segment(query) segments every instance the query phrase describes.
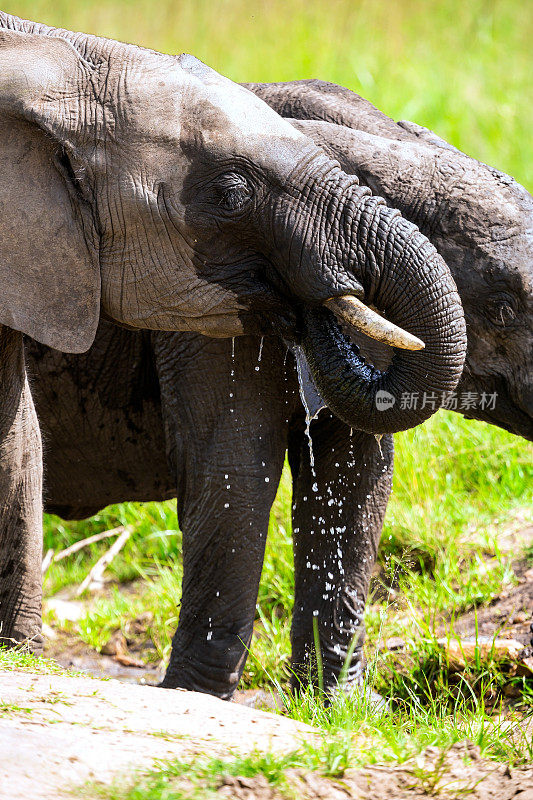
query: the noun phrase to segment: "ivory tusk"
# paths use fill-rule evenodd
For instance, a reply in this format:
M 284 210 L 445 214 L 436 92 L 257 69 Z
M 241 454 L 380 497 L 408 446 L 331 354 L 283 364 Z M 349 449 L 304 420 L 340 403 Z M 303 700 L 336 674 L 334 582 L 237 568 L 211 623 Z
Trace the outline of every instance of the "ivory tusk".
M 361 331 L 371 338 L 394 347 L 414 351 L 423 349 L 425 345 L 423 341 L 387 320 L 354 296 L 348 295 L 340 297 L 328 299 L 324 303 L 335 315 L 350 325 Z

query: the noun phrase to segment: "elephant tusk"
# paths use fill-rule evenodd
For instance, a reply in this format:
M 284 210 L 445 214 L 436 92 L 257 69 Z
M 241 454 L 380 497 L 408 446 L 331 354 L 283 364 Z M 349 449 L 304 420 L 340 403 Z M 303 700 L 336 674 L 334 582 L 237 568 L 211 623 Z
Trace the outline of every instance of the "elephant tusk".
M 394 347 L 414 351 L 423 349 L 425 345 L 423 341 L 387 320 L 355 297 L 350 295 L 332 298 L 325 301 L 324 305 L 333 312 L 336 316 L 364 333 L 371 338 Z

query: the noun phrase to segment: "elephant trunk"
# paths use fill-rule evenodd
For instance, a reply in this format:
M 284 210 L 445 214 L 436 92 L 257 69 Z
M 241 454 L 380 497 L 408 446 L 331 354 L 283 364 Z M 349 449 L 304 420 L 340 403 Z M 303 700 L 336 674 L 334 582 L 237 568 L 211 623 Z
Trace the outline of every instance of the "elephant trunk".
M 388 341 L 410 349 L 396 349 L 390 367 L 383 373 L 367 363 L 338 324 L 337 318 L 350 319 L 338 294 L 320 306 L 306 305 L 303 313 L 304 327 L 302 346 L 317 387 L 330 410 L 350 426 L 371 433 L 382 434 L 403 430 L 423 422 L 441 405 L 446 394 L 454 389 L 461 375 L 466 349 L 466 332 L 460 299 L 448 268 L 435 249 L 416 227 L 362 187 L 351 186 L 337 209 L 333 226 L 335 243 L 334 250 L 340 260 L 339 271 L 356 276 L 364 291 L 364 302 L 377 308 L 392 322 L 412 335 L 409 345 L 410 336 Z M 390 333 L 385 324 L 381 341 Z M 363 319 L 363 325 L 355 323 L 361 331 L 369 320 Z M 424 343 L 424 349 L 418 349 L 417 339 Z M 332 250 L 330 230 L 328 253 Z M 366 332 L 373 336 L 371 324 Z

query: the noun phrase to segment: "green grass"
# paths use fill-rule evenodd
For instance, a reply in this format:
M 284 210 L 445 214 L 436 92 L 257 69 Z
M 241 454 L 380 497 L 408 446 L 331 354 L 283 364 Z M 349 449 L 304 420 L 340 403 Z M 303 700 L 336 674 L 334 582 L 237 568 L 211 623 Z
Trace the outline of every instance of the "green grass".
M 266 752 L 233 759 L 211 758 L 205 756 L 186 761 L 174 760 L 162 762 L 154 769 L 141 776 L 132 785 L 124 787 L 124 780 L 115 782 L 114 786 L 101 789 L 97 787 L 89 787 L 88 793 L 92 796 L 98 796 L 111 800 L 186 800 L 201 800 L 220 797 L 217 791 L 226 777 L 237 776 L 248 778 L 263 774 L 270 785 L 293 800 L 294 794 L 287 795 L 289 787 L 284 773 L 288 768 L 304 766 L 301 752 L 293 752 L 283 755 Z
M 122 551 L 113 561 L 109 568 L 109 574 L 118 581 L 127 581 L 156 572 L 158 560 L 167 560 L 181 552 L 181 535 L 178 530 L 175 500 L 164 503 L 137 503 L 131 502 L 106 508 L 89 520 L 67 522 L 51 515 L 44 515 L 44 553 L 51 547 L 57 552 L 67 547 L 75 541 L 88 537 L 95 533 L 112 529 L 122 525 L 132 525 L 133 533 Z M 46 575 L 46 591 L 52 595 L 64 586 L 81 582 L 87 573 L 88 565 L 94 563 L 100 555 L 108 549 L 113 539 L 95 544 L 81 550 L 67 559 L 52 565 Z
M 19 672 L 29 672 L 40 675 L 79 676 L 83 673 L 72 670 L 68 670 L 63 668 L 53 661 L 49 659 L 38 657 L 29 652 L 27 648 L 22 646 L 12 649 L 8 649 L 0 644 L 0 673 L 16 671 Z

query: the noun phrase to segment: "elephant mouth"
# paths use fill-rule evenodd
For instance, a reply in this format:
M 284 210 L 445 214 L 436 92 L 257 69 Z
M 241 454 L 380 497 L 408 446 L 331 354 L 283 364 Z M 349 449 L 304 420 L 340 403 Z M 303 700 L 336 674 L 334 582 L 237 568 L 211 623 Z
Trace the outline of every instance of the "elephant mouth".
M 321 305 L 332 313 L 337 321 L 353 335 L 362 334 L 378 343 L 403 350 L 416 351 L 424 349 L 425 343 L 418 337 L 389 320 L 372 307 L 367 305 L 354 295 L 348 294 L 343 294 L 326 299 Z M 270 311 L 274 312 L 276 320 L 284 330 L 285 338 L 293 339 L 296 329 L 296 315 L 291 308 L 283 308 L 283 296 L 278 294 L 277 287 L 270 284 L 271 292 L 271 298 L 275 298 L 276 302 L 271 304 Z M 254 311 L 254 304 L 249 304 L 250 311 Z M 357 347 L 352 355 L 359 355 Z M 269 284 L 266 279 L 264 286 Z
M 533 416 L 516 403 L 504 379 L 493 379 L 488 384 L 485 380 L 480 390 L 480 381 L 476 381 L 474 376 L 466 368 L 456 390 L 459 398 L 468 393 L 479 398 L 483 395 L 489 399 L 482 404 L 478 401 L 474 406 L 466 411 L 458 409 L 465 419 L 481 421 L 501 428 L 514 435 L 533 443 Z

